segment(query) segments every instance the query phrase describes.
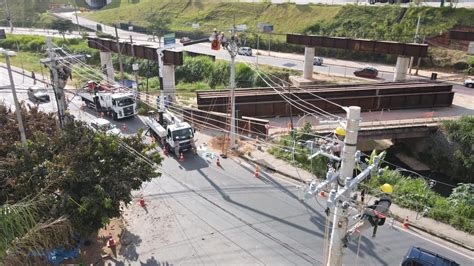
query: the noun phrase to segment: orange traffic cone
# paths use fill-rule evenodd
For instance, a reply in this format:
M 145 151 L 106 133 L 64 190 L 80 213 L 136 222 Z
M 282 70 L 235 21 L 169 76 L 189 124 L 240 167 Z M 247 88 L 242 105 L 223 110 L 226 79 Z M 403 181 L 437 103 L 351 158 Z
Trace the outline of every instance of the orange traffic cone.
M 115 247 L 116 245 L 115 241 L 111 235 L 110 236 L 107 242 L 107 247 Z
M 143 198 L 144 197 L 140 197 L 139 203 L 141 207 L 145 207 L 145 202 Z
M 405 229 L 409 229 L 409 221 L 408 216 L 407 216 L 403 223 L 403 228 Z
M 183 153 L 181 153 L 179 159 L 180 162 L 184 162 L 184 158 Z
M 221 167 L 220 160 L 218 156 L 217 159 L 216 163 L 218 167 Z
M 324 191 L 320 191 L 319 196 L 322 197 L 326 197 L 326 192 Z
M 259 166 L 257 165 L 255 170 L 255 174 L 254 174 L 256 178 L 259 178 Z
M 122 131 L 127 132 L 128 130 L 128 128 L 126 124 L 123 124 L 122 127 Z

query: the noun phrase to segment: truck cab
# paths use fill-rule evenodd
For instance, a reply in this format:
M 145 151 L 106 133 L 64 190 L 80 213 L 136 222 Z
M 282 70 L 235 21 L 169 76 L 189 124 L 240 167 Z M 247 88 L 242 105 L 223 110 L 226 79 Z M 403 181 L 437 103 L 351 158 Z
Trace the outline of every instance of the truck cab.
M 137 109 L 137 105 L 134 99 L 134 95 L 131 93 L 115 93 L 110 95 L 111 99 L 110 104 L 111 102 L 110 110 L 111 108 L 116 115 L 116 119 L 119 119 L 127 117 L 136 115 L 138 111 Z
M 193 150 L 194 146 L 194 131 L 192 127 L 186 122 L 176 122 L 178 123 L 171 124 L 167 126 L 167 130 L 166 141 L 169 146 L 170 150 L 174 151 L 176 156 L 179 156 L 180 153 L 188 151 Z

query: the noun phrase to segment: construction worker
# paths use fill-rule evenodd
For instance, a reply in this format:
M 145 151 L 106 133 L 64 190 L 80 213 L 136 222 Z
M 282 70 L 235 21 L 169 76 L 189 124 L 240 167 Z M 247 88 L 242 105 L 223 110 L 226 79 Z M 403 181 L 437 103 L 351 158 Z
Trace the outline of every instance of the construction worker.
M 345 248 L 347 247 L 347 243 L 353 239 L 354 239 L 356 234 L 360 235 L 364 230 L 374 226 L 374 229 L 372 237 L 374 237 L 378 226 L 383 225 L 389 212 L 390 207 L 392 202 L 390 194 L 393 192 L 393 187 L 389 184 L 385 183 L 380 187 L 381 193 L 379 199 L 375 201 L 373 205 L 368 206 L 361 215 L 360 219 L 353 227 L 349 229 L 345 236 L 343 240 Z
M 342 150 L 344 137 L 345 137 L 346 133 L 345 129 L 341 127 L 337 127 L 334 132 L 334 134 L 336 137 L 336 139 L 331 149 L 334 155 L 339 157 Z

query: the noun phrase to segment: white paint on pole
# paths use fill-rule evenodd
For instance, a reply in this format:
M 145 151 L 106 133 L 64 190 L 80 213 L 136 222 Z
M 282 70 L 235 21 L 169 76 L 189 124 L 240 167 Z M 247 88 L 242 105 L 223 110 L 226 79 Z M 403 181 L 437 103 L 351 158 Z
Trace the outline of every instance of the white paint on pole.
M 357 141 L 360 119 L 361 108 L 356 106 L 350 106 L 347 111 L 347 118 L 346 135 L 344 141 L 344 145 L 342 153 L 342 158 L 340 172 L 340 178 L 344 184 L 347 178 L 352 178 L 355 165 L 355 156 L 357 145 Z M 328 260 L 326 265 L 337 266 L 342 265 L 343 255 L 343 238 L 344 238 L 348 228 L 348 209 L 342 207 L 340 203 L 335 202 L 336 206 L 333 219 L 333 224 L 330 242 Z M 338 190 L 344 189 L 344 186 L 338 186 Z M 348 190 L 346 194 L 351 194 Z
M 468 54 L 470 55 L 474 55 L 474 42 L 469 42 L 468 50 Z
M 313 47 L 305 47 L 304 67 L 303 76 L 306 79 L 312 79 L 313 77 L 313 63 L 315 52 L 315 48 Z
M 406 80 L 406 78 L 410 62 L 410 57 L 404 56 L 398 56 L 397 59 L 394 75 L 393 81 L 395 82 L 398 81 L 402 81 Z
M 10 51 L 6 51 L 2 49 L 2 53 L 3 52 L 5 56 L 8 73 L 14 102 L 15 106 L 15 111 L 17 119 L 19 129 L 20 133 L 20 138 L 26 152 L 27 151 L 28 151 L 27 141 L 23 122 L 21 114 L 21 107 L 18 100 L 17 96 L 13 77 L 11 69 L 10 60 Z

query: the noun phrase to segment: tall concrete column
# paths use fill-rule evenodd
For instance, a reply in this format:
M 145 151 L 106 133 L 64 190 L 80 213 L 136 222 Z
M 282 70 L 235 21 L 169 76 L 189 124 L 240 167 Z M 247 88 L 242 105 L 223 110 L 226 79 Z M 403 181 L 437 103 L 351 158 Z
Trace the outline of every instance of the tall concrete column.
M 112 53 L 110 52 L 105 52 L 101 51 L 100 54 L 100 60 L 102 69 L 105 69 L 105 73 L 104 73 L 107 77 L 107 82 L 112 83 L 114 83 L 114 69 L 112 59 Z
M 315 48 L 313 47 L 305 47 L 304 69 L 303 74 L 303 78 L 308 79 L 312 79 L 313 77 L 313 62 L 315 54 Z
M 164 65 L 163 68 L 163 90 L 165 94 L 165 95 L 169 95 L 170 98 L 171 96 L 172 102 L 176 102 L 176 96 L 175 75 L 175 66 L 173 65 Z
M 394 76 L 393 81 L 402 81 L 406 80 L 406 78 L 410 62 L 410 57 L 404 56 L 398 56 L 395 68 Z

